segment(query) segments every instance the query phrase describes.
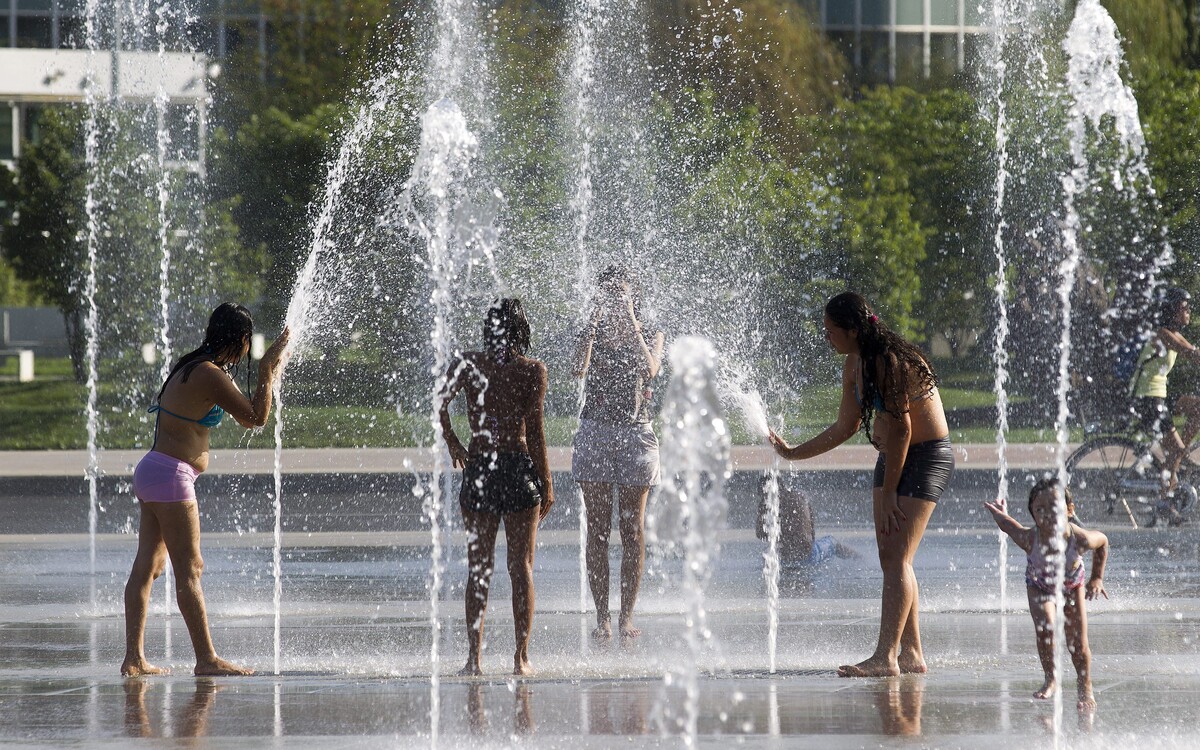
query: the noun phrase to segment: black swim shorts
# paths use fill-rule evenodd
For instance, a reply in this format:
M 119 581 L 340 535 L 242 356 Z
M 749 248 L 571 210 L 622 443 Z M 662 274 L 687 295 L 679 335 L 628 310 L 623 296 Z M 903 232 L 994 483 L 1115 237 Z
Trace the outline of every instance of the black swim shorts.
M 897 490 L 897 496 L 912 497 L 937 502 L 948 485 L 955 462 L 949 438 L 943 438 L 910 445 Z M 874 472 L 874 487 L 879 488 L 883 486 L 886 467 L 886 454 L 881 452 L 878 457 Z
M 513 452 L 500 452 L 470 456 L 464 471 L 459 500 L 461 509 L 465 512 L 479 512 L 502 515 L 524 511 L 541 504 L 540 482 L 531 458 L 527 453 Z

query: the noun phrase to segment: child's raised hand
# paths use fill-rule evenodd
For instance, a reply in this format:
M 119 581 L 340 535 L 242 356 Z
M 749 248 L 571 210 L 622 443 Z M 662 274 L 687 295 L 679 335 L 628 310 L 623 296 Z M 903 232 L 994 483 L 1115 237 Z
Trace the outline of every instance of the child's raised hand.
M 1103 586 L 1102 578 L 1091 578 L 1087 583 L 1085 589 L 1085 598 L 1089 600 L 1098 599 L 1102 594 L 1105 599 L 1109 598 Z
M 997 517 L 1007 515 L 1006 508 L 1006 502 L 1001 498 L 999 498 L 992 502 L 984 502 L 984 507 L 990 511 L 994 517 Z

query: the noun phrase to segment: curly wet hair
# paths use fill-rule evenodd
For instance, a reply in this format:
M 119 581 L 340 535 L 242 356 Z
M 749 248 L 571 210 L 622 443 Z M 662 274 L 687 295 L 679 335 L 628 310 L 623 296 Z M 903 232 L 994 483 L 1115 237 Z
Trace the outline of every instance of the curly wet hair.
M 874 441 L 871 431 L 877 399 L 886 413 L 897 416 L 907 411 L 906 405 L 910 399 L 932 393 L 939 383 L 937 375 L 920 349 L 890 329 L 872 309 L 864 297 L 854 292 L 848 291 L 835 296 L 826 304 L 825 313 L 834 325 L 844 330 L 857 332 L 857 338 L 863 363 L 862 390 L 859 401 L 861 428 L 873 445 L 879 447 Z
M 483 326 L 483 340 L 487 353 L 494 358 L 503 358 L 512 353 L 522 357 L 527 354 L 531 345 L 531 329 L 520 299 L 514 298 L 503 298 L 494 302 L 485 315 Z

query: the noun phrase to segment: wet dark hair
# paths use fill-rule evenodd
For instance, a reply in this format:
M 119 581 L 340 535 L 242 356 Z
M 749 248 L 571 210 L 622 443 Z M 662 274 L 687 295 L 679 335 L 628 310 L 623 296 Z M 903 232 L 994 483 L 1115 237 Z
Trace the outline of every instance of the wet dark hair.
M 877 396 L 887 413 L 897 416 L 905 411 L 900 405 L 916 394 L 931 393 L 938 385 L 938 378 L 928 361 L 918 348 L 888 328 L 860 294 L 848 291 L 835 296 L 826 304 L 825 313 L 834 325 L 844 330 L 857 332 L 861 358 L 863 362 L 860 401 L 861 429 L 876 448 L 871 429 Z M 877 382 L 877 363 L 883 365 L 883 382 Z
M 1160 291 L 1158 298 L 1157 320 L 1159 327 L 1167 328 L 1171 330 L 1177 330 L 1174 319 L 1181 307 L 1191 299 L 1191 294 L 1185 289 L 1178 287 L 1168 287 Z
M 1032 504 L 1036 496 L 1046 491 L 1051 491 L 1058 490 L 1061 486 L 1059 479 L 1055 476 L 1044 477 L 1034 484 L 1030 491 L 1028 501 L 1028 509 L 1031 516 L 1033 515 Z M 1063 494 L 1065 501 L 1069 513 L 1070 508 L 1074 503 L 1069 487 L 1063 489 Z M 1068 521 L 1075 522 L 1075 519 L 1069 515 Z
M 643 291 L 641 285 L 628 266 L 617 264 L 611 264 L 603 269 L 596 277 L 596 285 L 600 290 L 615 294 L 622 283 L 629 285 L 629 293 L 634 309 L 634 313 L 639 321 L 643 321 Z
M 214 362 L 219 359 L 233 357 L 232 361 L 225 365 L 225 369 L 230 369 L 240 363 L 242 348 L 246 339 L 254 334 L 253 319 L 249 309 L 239 304 L 227 302 L 218 306 L 211 314 L 207 326 L 204 340 L 198 348 L 182 356 L 172 368 L 159 392 L 159 399 L 175 373 L 182 372 L 182 382 L 186 382 L 193 370 L 203 361 Z
M 483 326 L 483 341 L 487 353 L 494 358 L 501 358 L 511 353 L 523 356 L 529 351 L 531 344 L 531 328 L 520 300 L 516 298 L 506 298 L 495 301 L 485 315 Z

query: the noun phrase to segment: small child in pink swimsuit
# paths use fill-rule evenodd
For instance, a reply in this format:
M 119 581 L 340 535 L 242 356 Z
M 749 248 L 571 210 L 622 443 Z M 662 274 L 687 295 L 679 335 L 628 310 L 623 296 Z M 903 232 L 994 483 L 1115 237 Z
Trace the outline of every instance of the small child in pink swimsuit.
M 1055 581 L 1057 570 L 1057 554 L 1051 546 L 1057 524 L 1057 507 L 1060 497 L 1065 501 L 1067 518 L 1074 519 L 1073 505 L 1069 490 L 1064 490 L 1057 479 L 1049 478 L 1037 482 L 1030 491 L 1028 507 L 1034 522 L 1034 527 L 1025 527 L 1008 515 L 1002 502 L 985 503 L 997 524 L 1027 555 L 1026 580 L 1028 600 L 1035 629 L 1038 652 L 1045 678 L 1043 686 L 1033 694 L 1036 699 L 1049 698 L 1057 688 L 1054 675 L 1054 655 Z M 1067 520 L 1062 542 L 1065 558 L 1063 586 L 1066 642 L 1077 674 L 1078 710 L 1091 712 L 1095 707 L 1091 678 L 1091 655 L 1087 634 L 1085 599 L 1107 598 L 1102 579 L 1108 551 L 1108 539 L 1103 533 L 1087 530 Z M 1092 572 L 1085 585 L 1085 567 L 1082 555 L 1085 550 L 1092 550 Z

